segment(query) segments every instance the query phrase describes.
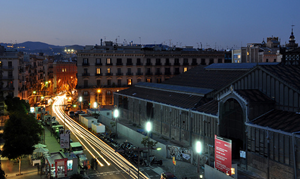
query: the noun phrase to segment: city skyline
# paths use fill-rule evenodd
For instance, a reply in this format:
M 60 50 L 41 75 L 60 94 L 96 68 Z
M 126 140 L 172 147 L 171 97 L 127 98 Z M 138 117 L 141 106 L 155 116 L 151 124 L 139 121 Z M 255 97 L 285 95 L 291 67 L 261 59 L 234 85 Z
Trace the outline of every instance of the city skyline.
M 231 1 L 227 2 L 219 1 L 192 1 L 172 1 L 172 3 L 165 1 L 153 1 L 149 2 L 133 1 L 90 1 L 86 3 L 79 1 L 66 2 L 62 1 L 4 1 L 2 7 L 6 7 L 0 13 L 2 17 L 1 32 L 0 42 L 9 43 L 21 43 L 27 41 L 39 41 L 54 45 L 91 45 L 100 44 L 100 39 L 117 42 L 122 44 L 126 38 L 127 43 L 132 41 L 136 44 L 160 44 L 182 46 L 192 46 L 201 48 L 214 48 L 218 49 L 237 48 L 244 46 L 248 43 L 258 43 L 270 36 L 280 37 L 282 46 L 288 42 L 292 26 L 290 25 L 295 25 L 294 30 L 294 34 L 297 40 L 300 36 L 300 25 L 297 18 L 300 14 L 296 7 L 299 7 L 300 1 L 293 0 L 287 1 L 272 1 L 272 3 L 265 1 L 241 1 L 235 2 Z

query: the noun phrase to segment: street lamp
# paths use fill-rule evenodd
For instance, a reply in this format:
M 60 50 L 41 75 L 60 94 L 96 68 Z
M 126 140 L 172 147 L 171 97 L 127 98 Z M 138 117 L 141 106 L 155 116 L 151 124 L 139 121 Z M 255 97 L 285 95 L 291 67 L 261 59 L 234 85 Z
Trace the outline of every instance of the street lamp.
M 115 118 L 116 124 L 116 138 L 118 138 L 117 127 L 117 119 L 119 116 L 119 111 L 116 107 L 113 112 L 113 117 Z
M 148 165 L 150 165 L 150 148 L 149 144 L 150 140 L 150 135 L 149 135 L 152 129 L 152 125 L 150 121 L 146 122 L 146 128 L 148 140 L 147 142 L 148 146 L 148 156 L 147 154 Z
M 81 108 L 82 96 L 79 97 L 80 106 L 80 110 L 81 112 Z
M 199 174 L 200 170 L 200 156 L 202 152 L 202 143 L 199 141 L 197 141 L 196 144 L 196 151 L 199 155 L 198 156 L 198 160 L 197 164 L 198 162 L 198 166 L 197 169 Z M 200 177 L 202 176 L 201 174 Z

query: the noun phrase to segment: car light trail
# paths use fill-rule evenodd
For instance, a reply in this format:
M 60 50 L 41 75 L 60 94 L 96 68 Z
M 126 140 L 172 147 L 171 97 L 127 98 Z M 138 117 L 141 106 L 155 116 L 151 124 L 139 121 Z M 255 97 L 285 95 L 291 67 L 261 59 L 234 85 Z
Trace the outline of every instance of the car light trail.
M 52 107 L 53 111 L 56 115 L 59 120 L 70 129 L 70 130 L 79 141 L 96 160 L 97 162 L 100 166 L 104 166 L 88 147 L 81 141 L 84 140 L 92 149 L 106 164 L 106 165 L 110 166 L 110 164 L 104 157 L 104 156 L 111 160 L 112 162 L 122 170 L 133 178 L 137 178 L 138 172 L 137 168 L 121 155 L 96 136 L 71 118 L 67 115 L 65 115 L 65 113 L 62 107 L 64 102 L 62 101 L 65 99 L 65 95 L 61 96 L 56 97 Z M 142 178 L 148 178 L 141 172 L 139 172 L 139 177 Z M 101 154 L 97 151 L 100 150 Z

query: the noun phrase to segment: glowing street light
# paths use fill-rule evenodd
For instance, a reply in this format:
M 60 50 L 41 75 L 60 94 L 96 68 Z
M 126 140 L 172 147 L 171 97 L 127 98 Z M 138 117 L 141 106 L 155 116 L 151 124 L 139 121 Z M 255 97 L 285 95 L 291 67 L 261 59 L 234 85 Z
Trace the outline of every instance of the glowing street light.
M 97 102 L 94 102 L 94 107 L 96 110 L 97 106 Z
M 118 133 L 117 128 L 117 123 L 119 115 L 119 111 L 116 107 L 113 112 L 113 117 L 115 118 L 116 124 L 116 138 L 118 138 L 118 134 L 117 131 Z
M 198 156 L 198 169 L 197 169 L 199 173 L 200 171 L 200 156 L 202 152 L 202 143 L 199 141 L 197 141 L 196 144 L 196 151 L 199 155 Z M 201 175 L 200 176 L 201 178 Z
M 81 105 L 82 101 L 82 96 L 79 97 L 80 106 L 80 110 L 81 112 L 81 107 L 82 103 Z
M 148 153 L 147 157 L 148 165 L 150 165 L 150 144 L 149 146 L 150 139 L 150 135 L 149 135 L 152 129 L 152 124 L 149 120 L 147 123 L 146 121 L 146 128 L 148 140 L 147 142 L 148 146 Z

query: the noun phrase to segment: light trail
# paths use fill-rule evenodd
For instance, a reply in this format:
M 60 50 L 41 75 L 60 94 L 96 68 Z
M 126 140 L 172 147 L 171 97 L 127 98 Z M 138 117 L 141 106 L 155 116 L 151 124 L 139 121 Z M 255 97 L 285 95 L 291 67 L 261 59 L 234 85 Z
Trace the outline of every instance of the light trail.
M 133 178 L 137 178 L 138 173 L 138 169 L 133 165 L 126 159 L 112 148 L 85 128 L 71 118 L 67 115 L 65 113 L 62 107 L 64 102 L 62 101 L 65 99 L 65 95 L 61 96 L 56 97 L 52 108 L 58 119 L 65 125 L 69 128 L 69 129 L 79 141 L 87 150 L 97 161 L 100 166 L 104 166 L 96 156 L 82 141 L 83 140 L 87 143 L 92 150 L 106 163 L 106 165 L 110 166 L 110 164 L 104 157 L 104 156 L 109 159 L 118 167 Z M 148 177 L 141 172 L 139 172 L 139 177 L 143 179 Z M 103 155 L 100 154 L 98 150 L 100 150 L 102 154 Z

